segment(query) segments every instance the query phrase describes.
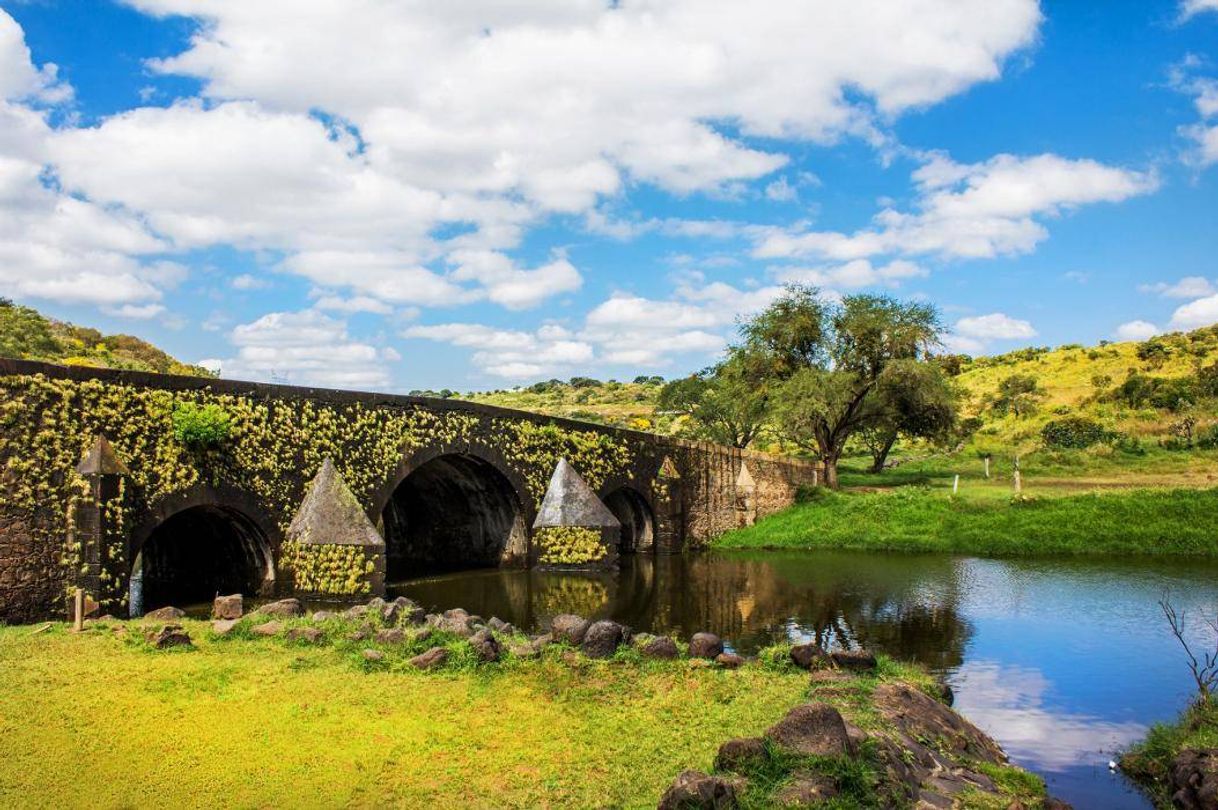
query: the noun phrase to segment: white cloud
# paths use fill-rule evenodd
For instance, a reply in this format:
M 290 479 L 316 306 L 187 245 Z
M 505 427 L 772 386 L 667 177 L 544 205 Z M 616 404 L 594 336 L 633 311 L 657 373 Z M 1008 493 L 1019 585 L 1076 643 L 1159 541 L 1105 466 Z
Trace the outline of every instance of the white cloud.
M 126 304 L 116 308 L 103 308 L 107 313 L 118 317 L 140 320 L 145 320 L 153 318 L 163 313 L 167 310 L 163 304 L 155 304 L 138 305 Z
M 1173 314 L 1169 326 L 1171 330 L 1190 330 L 1218 323 L 1218 294 L 1192 301 L 1177 308 Z
M 1194 71 L 1204 63 L 1190 55 L 1172 69 L 1169 80 L 1172 87 L 1182 93 L 1191 96 L 1199 117 L 1197 122 L 1180 126 L 1178 132 L 1191 143 L 1183 158 L 1185 162 L 1199 168 L 1205 168 L 1218 162 L 1218 83 L 1218 79 L 1196 76 Z
M 449 323 L 429 326 L 421 325 L 408 328 L 402 333 L 403 337 L 436 341 L 474 350 L 472 361 L 477 367 L 494 376 L 517 379 L 526 379 L 554 373 L 575 367 L 582 368 L 593 359 L 593 347 L 587 343 L 576 339 L 564 328 L 552 325 L 544 326 L 534 332 L 493 328 L 482 324 Z
M 1218 0 L 1181 0 L 1180 5 L 1180 14 L 1182 20 L 1186 20 L 1198 14 L 1208 11 L 1218 12 Z
M 775 278 L 782 282 L 796 282 L 837 289 L 854 289 L 872 286 L 896 287 L 904 279 L 926 277 L 928 271 L 912 262 L 897 259 L 881 266 L 875 266 L 868 259 L 858 259 L 840 265 L 820 268 L 783 268 L 774 272 Z
M 1120 341 L 1144 341 L 1162 332 L 1155 324 L 1142 320 L 1135 320 L 1118 325 L 1113 335 Z
M 562 255 L 555 255 L 549 263 L 531 270 L 519 268 L 511 258 L 501 253 L 490 251 L 463 250 L 454 252 L 448 260 L 456 266 L 451 278 L 463 281 L 475 281 L 482 285 L 488 299 L 509 309 L 518 310 L 534 307 L 554 295 L 577 290 L 582 284 L 582 277 L 573 265 Z
M 238 349 L 236 358 L 207 362 L 219 364 L 225 377 L 346 388 L 384 388 L 390 379 L 384 362 L 396 359 L 396 353 L 350 338 L 345 323 L 313 310 L 297 312 L 274 312 L 233 329 L 229 338 Z
M 1174 298 L 1194 299 L 1212 295 L 1218 292 L 1210 280 L 1199 276 L 1187 276 L 1173 283 L 1160 282 L 1153 284 L 1139 285 L 1139 291 L 1145 293 L 1154 293 L 1163 297 Z
M 1029 321 L 1013 318 L 1003 313 L 996 312 L 982 316 L 968 317 L 958 320 L 955 325 L 955 332 L 960 335 L 980 340 L 994 340 L 1025 339 L 1035 337 L 1037 332 Z
M 888 207 L 876 214 L 872 227 L 850 233 L 775 228 L 759 229 L 755 255 L 764 258 L 807 256 L 846 261 L 886 254 L 941 256 L 947 258 L 986 258 L 1030 252 L 1049 235 L 1042 221 L 1090 203 L 1116 202 L 1155 190 L 1159 182 L 1154 174 L 1108 166 L 1089 159 L 1070 160 L 1050 153 L 1031 157 L 1000 155 L 978 164 L 959 164 L 942 155 L 932 155 L 912 176 L 919 193 L 912 212 L 904 212 Z
M 270 282 L 267 279 L 258 277 L 251 274 L 241 274 L 231 279 L 230 285 L 235 289 L 242 291 L 248 291 L 264 289 L 270 286 Z
M 24 40 L 24 32 L 16 21 L 4 10 L 0 8 L 0 100 L 31 99 L 49 103 L 58 103 L 72 98 L 72 87 L 58 80 L 56 64 L 46 63 L 40 68 L 35 67 L 30 51 Z
M 789 183 L 786 177 L 784 176 L 768 184 L 765 188 L 765 194 L 766 198 L 772 201 L 784 202 L 795 201 L 798 197 L 798 192 L 795 186 Z
M 345 298 L 338 296 L 319 294 L 314 303 L 314 308 L 320 310 L 337 311 L 349 313 L 364 312 L 383 315 L 387 315 L 393 312 L 392 307 L 377 299 L 364 296 Z M 418 313 L 418 309 L 409 309 L 404 312 L 410 317 L 415 317 Z

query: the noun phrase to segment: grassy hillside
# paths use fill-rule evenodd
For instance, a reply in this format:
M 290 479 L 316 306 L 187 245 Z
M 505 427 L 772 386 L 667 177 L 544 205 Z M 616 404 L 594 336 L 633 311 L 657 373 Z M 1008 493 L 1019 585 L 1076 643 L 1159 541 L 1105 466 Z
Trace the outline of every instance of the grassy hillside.
M 638 377 L 634 382 L 600 381 L 577 377 L 568 382 L 553 380 L 517 389 L 449 394 L 472 401 L 627 428 L 669 434 L 679 433 L 684 425 L 685 417 L 656 412 L 656 400 L 664 382 L 661 377 Z
M 202 376 L 211 376 L 207 370 L 181 362 L 151 344 L 130 335 L 104 335 L 97 330 L 47 318 L 32 308 L 17 305 L 0 297 L 0 357 L 37 360 L 66 364 Z

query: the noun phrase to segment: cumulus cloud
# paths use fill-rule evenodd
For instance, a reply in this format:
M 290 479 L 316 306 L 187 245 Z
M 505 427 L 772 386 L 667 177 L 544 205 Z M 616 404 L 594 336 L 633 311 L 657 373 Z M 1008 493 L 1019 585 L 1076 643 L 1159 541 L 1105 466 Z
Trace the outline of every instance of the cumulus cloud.
M 1120 341 L 1144 341 L 1162 332 L 1155 324 L 1142 320 L 1135 320 L 1118 325 L 1113 335 Z
M 927 270 L 912 262 L 898 259 L 877 267 L 868 259 L 858 259 L 837 266 L 805 268 L 782 268 L 774 272 L 775 278 L 782 282 L 798 282 L 836 289 L 854 289 L 872 286 L 896 287 L 903 280 L 928 276 Z
M 1153 191 L 1159 185 L 1155 174 L 1104 165 L 1090 159 L 1067 159 L 1050 153 L 1031 157 L 1000 155 L 977 164 L 959 164 L 942 155 L 932 155 L 911 175 L 918 193 L 912 212 L 887 207 L 874 216 L 872 226 L 852 233 L 780 228 L 760 229 L 754 255 L 764 258 L 810 257 L 846 261 L 882 255 L 932 255 L 948 258 L 989 258 L 1030 252 L 1049 235 L 1043 222 L 1081 206 L 1101 202 L 1116 202 Z
M 1169 329 L 1182 331 L 1195 329 L 1218 323 L 1218 293 L 1185 304 L 1176 309 L 1171 318 L 1169 325 Z
M 1140 292 L 1157 294 L 1163 297 L 1193 299 L 1213 295 L 1218 291 L 1210 280 L 1204 277 L 1196 276 L 1187 276 L 1173 283 L 1162 282 L 1142 285 L 1138 288 Z
M 961 318 L 955 324 L 953 329 L 944 339 L 944 344 L 949 350 L 971 354 L 978 354 L 987 350 L 991 342 L 1002 340 L 1029 339 L 1039 334 L 1030 322 L 1012 317 L 1004 313 L 996 312 L 985 315 Z
M 481 370 L 495 376 L 514 379 L 526 379 L 586 365 L 593 357 L 593 346 L 576 338 L 565 328 L 555 325 L 546 325 L 535 331 L 500 329 L 480 324 L 460 323 L 446 324 L 412 326 L 401 333 L 403 337 L 436 341 L 474 350 L 472 361 Z
M 1181 0 L 1180 5 L 1180 15 L 1182 20 L 1187 20 L 1196 15 L 1207 11 L 1218 12 L 1218 0 Z
M 243 379 L 344 388 L 382 388 L 388 384 L 389 377 L 385 362 L 397 359 L 396 353 L 351 338 L 345 324 L 313 309 L 297 312 L 272 312 L 252 322 L 235 326 L 229 338 L 238 350 L 236 357 L 222 360 L 208 359 L 211 368 L 219 367 L 225 377 Z

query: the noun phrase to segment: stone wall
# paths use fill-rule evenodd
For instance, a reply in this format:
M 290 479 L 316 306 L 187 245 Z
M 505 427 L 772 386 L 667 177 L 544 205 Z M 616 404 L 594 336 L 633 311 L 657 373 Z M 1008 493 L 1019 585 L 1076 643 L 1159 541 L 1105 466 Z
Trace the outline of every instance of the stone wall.
M 0 359 L 0 621 L 28 621 L 60 612 L 66 589 L 80 584 L 94 594 L 107 612 L 124 613 L 132 561 L 158 523 L 185 506 L 208 505 L 236 510 L 263 529 L 277 568 L 282 569 L 281 539 L 305 495 L 305 486 L 329 457 L 376 526 L 401 481 L 428 462 L 454 453 L 474 460 L 519 501 L 523 526 L 530 527 L 558 459 L 566 458 L 602 498 L 625 486 L 639 495 L 655 516 L 654 551 L 671 553 L 704 546 L 713 537 L 790 504 L 798 485 L 812 482 L 813 466 L 761 454 L 464 402 L 75 367 Z M 217 406 L 232 417 L 233 434 L 222 446 L 204 450 L 184 446 L 173 434 L 173 412 L 184 404 Z M 106 437 L 126 470 L 99 503 L 77 466 L 99 435 Z M 514 563 L 534 564 L 536 555 L 514 550 Z M 275 583 L 291 582 L 291 572 L 279 570 Z M 94 527 L 85 541 L 76 524 Z

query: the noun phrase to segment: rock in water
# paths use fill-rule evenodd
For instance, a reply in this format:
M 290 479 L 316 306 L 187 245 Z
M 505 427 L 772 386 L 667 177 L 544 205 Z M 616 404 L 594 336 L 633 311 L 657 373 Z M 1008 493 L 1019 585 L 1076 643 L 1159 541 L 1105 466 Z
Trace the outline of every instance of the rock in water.
M 551 623 L 551 634 L 553 642 L 566 643 L 576 647 L 580 645 L 590 625 L 588 621 L 578 616 L 570 614 L 562 614 L 554 617 Z
M 658 805 L 658 810 L 727 810 L 738 806 L 735 787 L 725 779 L 690 770 L 682 772 L 674 781 L 662 797 Z
M 602 620 L 591 625 L 587 630 L 582 641 L 581 648 L 584 654 L 592 658 L 607 658 L 613 656 L 619 646 L 627 642 L 629 633 L 626 627 L 618 623 L 607 620 Z
M 243 614 L 243 597 L 241 593 L 215 597 L 213 604 L 213 619 L 230 620 L 240 619 Z
M 717 635 L 707 632 L 700 632 L 693 635 L 689 645 L 689 655 L 695 658 L 714 659 L 724 652 L 723 643 Z
M 843 718 L 836 708 L 824 703 L 809 703 L 792 708 L 784 718 L 767 730 L 766 735 L 774 745 L 789 752 L 801 755 L 830 756 L 842 756 L 852 754 L 852 747 Z
M 303 605 L 297 598 L 287 598 L 262 605 L 257 612 L 267 615 L 282 618 L 290 618 L 302 616 L 305 612 Z

